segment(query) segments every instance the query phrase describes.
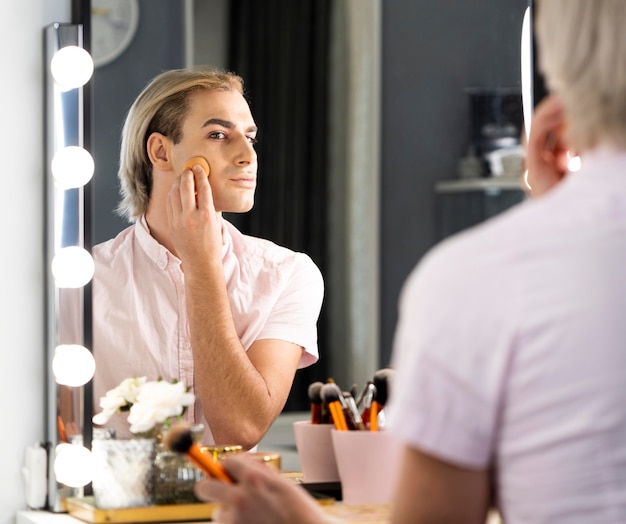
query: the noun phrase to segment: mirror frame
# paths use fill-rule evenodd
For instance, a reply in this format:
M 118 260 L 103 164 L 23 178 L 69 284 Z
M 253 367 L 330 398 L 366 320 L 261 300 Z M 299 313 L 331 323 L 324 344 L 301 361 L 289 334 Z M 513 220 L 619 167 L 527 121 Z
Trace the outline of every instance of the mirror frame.
M 71 245 L 91 251 L 91 182 L 81 188 L 61 189 L 55 185 L 51 169 L 52 158 L 57 151 L 68 146 L 77 146 L 89 150 L 90 100 L 89 92 L 90 84 L 65 91 L 56 86 L 49 66 L 56 51 L 67 46 L 76 46 L 86 49 L 84 27 L 75 23 L 53 23 L 45 28 L 45 66 L 44 71 L 46 135 L 45 148 L 45 271 L 45 370 L 46 392 L 45 413 L 46 445 L 48 454 L 47 509 L 54 512 L 66 511 L 64 499 L 84 493 L 84 488 L 74 488 L 58 483 L 54 469 L 57 446 L 65 442 L 90 447 L 92 430 L 90 422 L 92 407 L 92 381 L 81 387 L 70 387 L 57 384 L 52 368 L 56 347 L 64 343 L 78 344 L 91 349 L 91 283 L 79 289 L 58 289 L 50 270 L 53 258 L 58 249 Z

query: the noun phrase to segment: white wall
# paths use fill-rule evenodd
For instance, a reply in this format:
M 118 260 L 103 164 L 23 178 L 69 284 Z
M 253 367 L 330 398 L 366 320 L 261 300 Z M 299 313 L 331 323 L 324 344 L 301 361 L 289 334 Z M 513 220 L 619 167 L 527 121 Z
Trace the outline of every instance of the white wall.
M 0 295 L 0 392 L 3 427 L 0 433 L 0 524 L 13 523 L 15 511 L 25 508 L 21 471 L 26 446 L 44 439 L 44 425 L 43 342 L 44 338 L 43 251 L 43 28 L 51 22 L 70 22 L 70 0 L 21 0 L 1 3 L 0 10 L 3 28 L 0 32 L 0 99 L 2 106 L 0 133 L 3 160 L 1 165 L 0 220 L 2 247 L 0 258 L 0 273 L 2 280 Z

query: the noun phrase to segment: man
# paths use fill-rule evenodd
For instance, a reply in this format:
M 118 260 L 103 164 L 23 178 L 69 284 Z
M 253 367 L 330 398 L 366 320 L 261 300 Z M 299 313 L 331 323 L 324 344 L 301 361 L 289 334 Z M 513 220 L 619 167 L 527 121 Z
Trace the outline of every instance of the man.
M 119 173 L 123 197 L 119 210 L 135 223 L 113 239 L 94 248 L 96 271 L 94 282 L 94 351 L 97 365 L 94 383 L 96 401 L 107 391 L 132 375 L 183 381 L 196 394 L 196 404 L 184 415 L 188 421 L 206 424 L 203 444 L 241 444 L 246 450 L 255 446 L 281 411 L 285 403 L 297 368 L 308 366 L 318 359 L 316 324 L 323 295 L 322 274 L 308 256 L 241 233 L 221 216 L 223 212 L 247 212 L 253 205 L 257 174 L 256 139 L 257 129 L 244 95 L 242 80 L 234 74 L 196 69 L 168 71 L 154 78 L 131 106 L 123 130 Z M 191 168 L 183 168 L 190 158 L 201 156 L 207 160 L 210 173 L 197 161 Z M 118 432 L 124 432 L 124 423 L 117 423 Z
M 403 288 L 392 363 L 397 371 L 387 417 L 391 429 L 404 444 L 404 456 L 397 480 L 392 523 L 485 523 L 488 508 L 495 504 L 506 523 L 626 523 L 626 323 L 621 316 L 626 307 L 626 34 L 626 1 L 617 0 L 537 0 L 539 60 L 552 94 L 536 110 L 526 151 L 532 199 L 483 224 L 443 242 L 422 260 Z M 201 497 L 222 502 L 219 522 L 259 522 L 272 511 L 278 524 L 290 499 L 289 516 L 293 522 L 325 522 L 323 513 L 290 488 L 268 489 L 278 480 L 242 460 L 226 461 L 225 468 L 238 483 L 230 486 L 207 479 L 196 487 Z M 566 151 L 579 153 L 583 165 L 579 172 L 565 173 Z M 245 519 L 263 506 L 263 517 Z

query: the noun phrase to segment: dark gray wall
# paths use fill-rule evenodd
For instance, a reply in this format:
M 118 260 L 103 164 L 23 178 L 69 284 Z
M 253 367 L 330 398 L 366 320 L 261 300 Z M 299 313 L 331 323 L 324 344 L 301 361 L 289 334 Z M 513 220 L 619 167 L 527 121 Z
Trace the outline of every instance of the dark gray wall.
M 119 202 L 119 185 L 117 177 L 121 132 L 125 116 L 132 102 L 152 77 L 165 70 L 184 67 L 183 4 L 180 0 L 140 0 L 140 16 L 138 30 L 127 50 L 114 61 L 95 70 L 93 85 L 93 122 L 94 126 L 93 147 L 96 170 L 94 176 L 94 189 L 96 197 L 94 201 L 94 243 L 98 243 L 113 237 L 129 224 L 114 212 Z
M 411 269 L 435 241 L 435 204 L 434 185 L 439 180 L 456 177 L 456 163 L 466 151 L 468 143 L 468 108 L 464 87 L 482 87 L 487 88 L 520 86 L 520 46 L 522 19 L 528 0 L 383 0 L 382 102 L 381 237 L 381 364 L 385 365 L 389 358 L 397 316 L 397 303 L 401 286 Z

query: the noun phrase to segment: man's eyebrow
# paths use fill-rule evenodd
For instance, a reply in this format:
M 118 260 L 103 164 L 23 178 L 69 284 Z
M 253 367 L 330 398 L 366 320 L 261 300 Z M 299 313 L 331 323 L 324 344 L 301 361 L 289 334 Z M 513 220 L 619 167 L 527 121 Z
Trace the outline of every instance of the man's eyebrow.
M 210 118 L 202 124 L 202 128 L 206 127 L 210 125 L 219 125 L 221 126 L 229 129 L 234 127 L 234 124 L 232 122 L 218 118 Z
M 230 129 L 234 128 L 236 126 L 232 122 L 218 118 L 210 118 L 202 124 L 202 128 L 206 127 L 210 125 L 218 125 L 225 128 Z M 253 125 L 246 129 L 247 132 L 257 132 L 257 126 Z

